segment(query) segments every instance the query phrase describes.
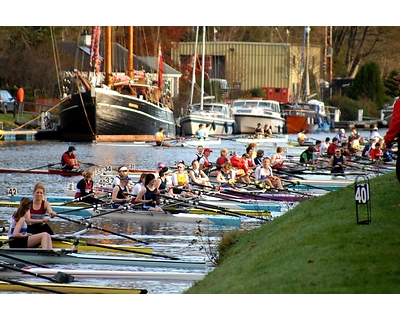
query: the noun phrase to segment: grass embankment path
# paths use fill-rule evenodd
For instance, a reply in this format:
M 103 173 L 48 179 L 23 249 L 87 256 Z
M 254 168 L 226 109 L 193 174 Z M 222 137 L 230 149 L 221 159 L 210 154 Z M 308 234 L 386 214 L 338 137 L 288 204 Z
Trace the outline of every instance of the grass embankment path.
M 197 282 L 184 293 L 219 293 L 300 294 L 312 294 L 331 293 L 351 294 L 364 293 L 372 294 L 389 293 L 400 293 L 400 205 L 400 185 L 393 172 L 370 180 L 370 187 L 372 223 L 368 225 L 358 225 L 356 218 L 356 205 L 354 197 L 354 184 L 323 196 L 309 200 L 297 206 L 277 219 L 243 235 L 227 252 L 219 267 L 208 274 L 205 279 Z M 365 205 L 359 205 L 359 213 L 366 217 Z

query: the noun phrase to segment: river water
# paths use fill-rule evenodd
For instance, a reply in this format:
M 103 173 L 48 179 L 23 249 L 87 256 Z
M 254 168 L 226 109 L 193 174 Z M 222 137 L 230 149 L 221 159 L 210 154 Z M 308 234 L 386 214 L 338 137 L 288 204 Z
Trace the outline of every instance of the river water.
M 67 150 L 69 145 L 74 145 L 77 149 L 75 153 L 81 161 L 98 165 L 107 165 L 134 164 L 137 169 L 155 169 L 158 162 L 164 162 L 167 166 L 171 166 L 177 161 L 183 160 L 188 165 L 195 156 L 196 147 L 159 148 L 131 147 L 127 144 L 83 143 L 70 143 L 55 141 L 20 141 L 0 141 L 0 159 L 2 168 L 32 169 L 51 164 L 58 163 L 63 152 Z M 215 246 L 225 231 L 215 226 L 203 228 L 203 233 L 199 235 L 198 226 L 191 224 L 183 224 L 132 222 L 115 219 L 111 220 L 105 217 L 100 221 L 96 221 L 96 225 L 105 229 L 124 234 L 128 234 L 138 239 L 148 241 L 154 253 L 195 261 L 206 261 L 206 273 L 214 269 L 210 259 L 215 253 Z M 63 190 L 71 182 L 75 185 L 81 177 L 68 178 L 55 175 L 16 174 L 0 174 L 0 199 L 7 200 L 7 188 L 17 188 L 18 194 L 31 195 L 36 182 L 42 181 L 46 185 L 48 195 L 65 195 Z M 151 281 L 116 281 L 92 279 L 83 283 L 87 284 L 142 288 L 147 289 L 150 294 L 176 294 L 181 293 L 191 286 L 191 282 Z M 92 242 L 113 243 L 134 245 L 131 241 L 93 229 L 84 236 Z M 240 154 L 245 153 L 245 146 L 225 137 L 220 145 L 209 145 L 212 150 L 211 159 L 215 161 L 222 147 Z M 58 233 L 69 233 L 77 231 L 80 226 L 71 222 L 55 218 L 51 223 L 52 228 Z M 15 209 L 11 208 L 0 208 L 0 226 L 6 224 L 6 221 Z M 333 137 L 336 133 L 320 133 L 308 135 L 313 139 L 325 139 L 326 136 Z M 250 229 L 258 226 L 260 222 L 254 223 L 248 222 L 242 224 L 242 228 Z M 141 270 L 138 268 L 122 268 L 118 265 L 118 270 Z M 101 269 L 115 269 L 115 266 L 100 266 Z M 267 149 L 265 155 L 273 154 L 274 149 Z M 370 131 L 363 131 L 361 136 L 368 137 Z M 387 129 L 380 129 L 379 133 L 383 136 Z M 289 135 L 289 139 L 296 140 L 297 135 Z M 188 272 L 203 272 L 200 270 Z M 176 270 L 163 270 L 164 271 L 178 271 Z M 156 269 L 152 271 L 163 271 Z M 189 270 L 178 270 L 184 272 Z

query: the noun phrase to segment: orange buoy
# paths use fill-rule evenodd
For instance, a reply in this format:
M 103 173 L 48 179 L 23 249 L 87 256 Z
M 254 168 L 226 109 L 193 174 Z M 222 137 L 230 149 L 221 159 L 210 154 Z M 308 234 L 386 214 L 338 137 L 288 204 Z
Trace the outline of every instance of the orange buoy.
M 16 95 L 17 101 L 18 102 L 23 102 L 24 100 L 24 90 L 23 88 L 19 88 L 17 92 L 17 97 Z

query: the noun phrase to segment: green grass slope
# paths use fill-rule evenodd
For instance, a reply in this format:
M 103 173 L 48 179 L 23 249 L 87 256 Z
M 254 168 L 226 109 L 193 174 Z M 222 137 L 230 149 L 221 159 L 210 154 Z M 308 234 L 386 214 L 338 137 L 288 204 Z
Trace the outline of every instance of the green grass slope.
M 371 224 L 357 225 L 354 184 L 331 193 L 304 202 L 277 219 L 243 235 L 235 245 L 228 251 L 226 256 L 218 267 L 207 275 L 204 280 L 197 282 L 184 293 L 205 294 L 217 293 L 224 294 L 319 294 L 323 293 L 338 294 L 354 294 L 361 293 L 376 294 L 385 293 L 389 294 L 400 293 L 400 205 L 400 185 L 393 172 L 370 180 Z M 361 220 L 367 217 L 366 205 L 359 205 L 358 209 Z

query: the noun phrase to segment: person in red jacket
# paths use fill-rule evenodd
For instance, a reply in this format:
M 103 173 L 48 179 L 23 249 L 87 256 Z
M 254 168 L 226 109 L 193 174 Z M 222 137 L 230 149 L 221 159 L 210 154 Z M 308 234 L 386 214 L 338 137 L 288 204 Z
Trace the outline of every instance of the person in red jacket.
M 62 169 L 67 170 L 77 170 L 81 167 L 80 166 L 79 162 L 74 153 L 75 150 L 76 152 L 76 148 L 74 146 L 70 146 L 66 152 L 64 152 L 61 158 L 61 165 Z
M 327 154 L 331 156 L 334 155 L 335 155 L 335 151 L 338 146 L 338 142 L 339 142 L 337 138 L 335 136 L 332 140 L 332 142 L 329 146 L 327 150 Z
M 396 142 L 398 143 L 400 139 L 400 99 L 397 99 L 395 103 L 393 108 L 392 119 L 390 123 L 389 127 L 384 138 L 385 144 L 386 144 L 386 148 L 391 149 L 393 144 Z M 397 152 L 396 171 L 396 175 L 399 182 L 400 182 L 400 162 L 399 157 L 400 153 L 399 146 Z M 396 76 L 392 78 L 397 81 L 398 87 L 400 90 L 400 76 Z

